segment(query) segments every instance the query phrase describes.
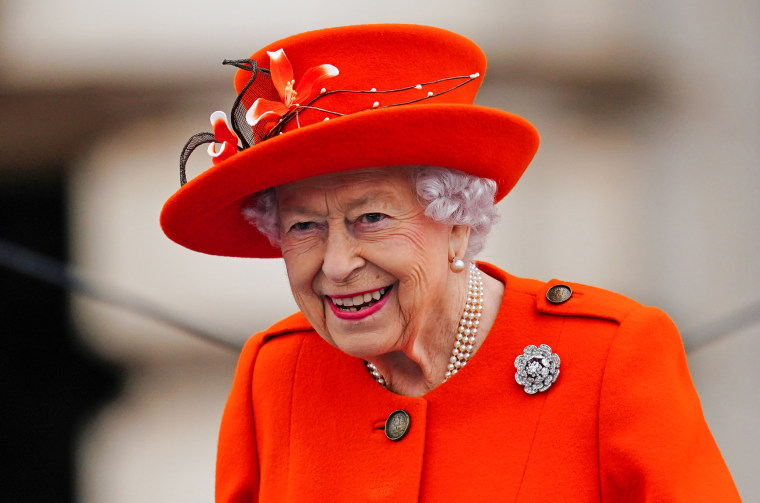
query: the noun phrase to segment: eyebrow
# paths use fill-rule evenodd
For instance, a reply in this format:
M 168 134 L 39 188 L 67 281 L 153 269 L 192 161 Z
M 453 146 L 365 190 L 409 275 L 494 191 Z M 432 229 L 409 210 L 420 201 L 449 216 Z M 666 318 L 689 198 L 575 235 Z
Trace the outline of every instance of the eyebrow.
M 348 199 L 346 202 L 346 207 L 350 209 L 362 206 L 370 202 L 375 199 L 381 198 L 386 195 L 391 196 L 383 200 L 387 201 L 391 199 L 395 196 L 395 191 L 385 190 L 381 190 L 373 191 L 353 199 Z
M 379 189 L 377 190 L 370 190 L 369 192 L 354 198 L 346 200 L 343 205 L 346 210 L 350 210 L 365 205 L 378 198 L 382 198 L 384 196 L 390 196 L 383 201 L 394 200 L 395 191 L 386 189 Z M 290 205 L 287 202 L 279 208 L 281 212 L 289 214 L 311 215 L 315 213 L 313 210 L 305 206 L 298 204 Z

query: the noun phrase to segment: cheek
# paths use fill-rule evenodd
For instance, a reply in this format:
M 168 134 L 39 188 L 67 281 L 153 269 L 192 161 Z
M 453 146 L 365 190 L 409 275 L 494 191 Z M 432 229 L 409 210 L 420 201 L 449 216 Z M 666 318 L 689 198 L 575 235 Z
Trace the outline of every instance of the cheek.
M 285 259 L 287 265 L 289 258 L 291 261 L 298 260 L 307 255 L 314 255 L 320 253 L 320 248 L 323 242 L 323 238 L 316 232 L 312 234 L 295 237 L 287 234 L 282 237 L 280 246 L 282 255 Z
M 293 297 L 299 309 L 316 329 L 323 325 L 324 317 L 324 311 L 321 297 L 316 297 L 312 292 L 301 292 L 293 291 Z
M 426 221 L 429 226 L 425 227 L 420 225 L 405 229 L 398 237 L 398 241 L 394 245 L 394 250 L 399 250 L 394 255 L 395 261 L 407 268 L 409 274 L 421 280 L 431 271 L 429 266 L 447 262 L 448 258 L 448 242 L 446 228 L 435 222 Z
M 438 302 L 436 293 L 445 289 L 446 275 L 448 271 L 448 242 L 446 228 L 437 223 L 429 222 L 430 227 L 424 228 L 417 226 L 403 231 L 393 243 L 391 249 L 395 251 L 391 256 L 386 258 L 386 263 L 400 281 L 399 301 L 403 307 L 411 305 L 430 304 Z
M 319 270 L 319 261 L 315 259 L 314 254 L 305 253 L 301 253 L 298 248 L 292 249 L 283 246 L 281 250 L 285 262 L 288 279 L 292 293 L 296 301 L 300 306 L 303 301 L 307 299 L 309 295 L 313 295 L 312 284 L 315 276 Z
M 423 256 L 430 254 L 448 254 L 448 238 L 450 231 L 449 226 L 433 221 L 421 214 L 416 214 L 405 218 L 399 219 L 396 225 L 392 225 L 385 229 L 379 229 L 371 233 L 367 233 L 361 236 L 362 240 L 394 251 L 393 255 L 400 261 L 408 261 L 413 257 Z
M 300 260 L 296 260 L 297 267 L 285 261 L 288 271 L 288 277 L 292 295 L 299 309 L 306 317 L 313 327 L 321 334 L 324 332 L 324 309 L 322 297 L 316 294 L 312 287 L 314 275 L 310 269 L 306 268 Z

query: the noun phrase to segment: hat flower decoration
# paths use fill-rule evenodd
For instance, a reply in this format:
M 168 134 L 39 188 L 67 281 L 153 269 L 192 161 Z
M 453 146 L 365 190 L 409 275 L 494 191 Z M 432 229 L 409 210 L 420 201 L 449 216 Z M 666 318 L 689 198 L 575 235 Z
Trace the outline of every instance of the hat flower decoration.
M 239 141 L 238 137 L 231 129 L 228 122 L 227 115 L 221 111 L 217 111 L 211 115 L 210 120 L 212 125 L 214 141 L 209 145 L 208 150 L 209 155 L 213 158 L 213 163 L 216 164 L 226 159 L 235 154 L 238 150 Z
M 338 75 L 338 69 L 331 65 L 326 64 L 311 68 L 305 73 L 298 88 L 294 88 L 293 69 L 283 49 L 273 52 L 268 52 L 271 62 L 271 67 L 270 71 L 272 83 L 279 94 L 281 101 L 275 101 L 260 97 L 256 99 L 244 117 L 249 125 L 255 126 L 262 120 L 271 126 L 273 119 L 278 119 L 293 109 L 300 106 L 296 101 L 301 96 L 305 102 L 313 98 L 313 88 L 324 79 Z M 211 142 L 208 148 L 208 153 L 212 158 L 214 164 L 218 164 L 238 152 L 240 142 L 237 135 L 230 126 L 227 116 L 223 111 L 215 111 L 210 118 L 213 130 L 213 141 L 207 133 L 203 133 L 193 136 Z M 225 60 L 225 64 L 233 64 L 241 66 L 239 61 L 233 61 Z M 251 65 L 251 60 L 242 60 Z M 183 177 L 183 184 L 187 181 Z
M 337 76 L 339 72 L 335 65 L 325 64 L 310 68 L 304 74 L 297 88 L 295 85 L 296 81 L 293 77 L 293 68 L 282 48 L 274 52 L 267 52 L 270 59 L 270 71 L 273 83 L 278 91 L 281 101 L 273 101 L 258 97 L 246 115 L 246 120 L 251 126 L 255 126 L 260 120 L 277 117 L 281 117 L 294 108 L 299 106 L 299 100 L 306 103 L 313 98 L 314 88 L 326 78 Z

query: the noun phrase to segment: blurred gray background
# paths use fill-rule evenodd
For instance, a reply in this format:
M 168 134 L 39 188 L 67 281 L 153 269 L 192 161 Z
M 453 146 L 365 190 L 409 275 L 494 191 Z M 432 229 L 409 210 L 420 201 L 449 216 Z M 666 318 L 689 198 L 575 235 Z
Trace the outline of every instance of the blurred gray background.
M 223 58 L 243 58 L 276 39 L 310 29 L 356 23 L 403 22 L 436 25 L 466 35 L 484 48 L 490 64 L 477 103 L 517 113 L 531 121 L 541 133 L 542 146 L 522 180 L 500 207 L 502 218 L 481 257 L 521 276 L 590 283 L 665 309 L 680 327 L 705 415 L 745 501 L 760 501 L 758 465 L 760 402 L 756 388 L 760 372 L 760 223 L 760 3 L 747 1 L 517 0 L 320 1 L 258 2 L 215 1 L 6 0 L 0 4 L 0 179 L 10 195 L 57 181 L 63 192 L 64 255 L 90 278 L 114 294 L 132 293 L 151 308 L 239 345 L 251 334 L 295 310 L 281 262 L 208 257 L 181 248 L 164 237 L 157 223 L 162 204 L 179 186 L 177 165 L 180 148 L 193 133 L 210 130 L 208 116 L 215 110 L 229 111 L 234 100 L 233 70 L 220 64 Z M 122 308 L 74 294 L 67 304 L 76 344 L 121 372 L 118 390 L 74 429 L 72 500 L 94 503 L 212 501 L 216 432 L 236 360 L 235 352 L 191 338 L 185 332 Z M 212 165 L 201 148 L 187 167 L 191 177 Z

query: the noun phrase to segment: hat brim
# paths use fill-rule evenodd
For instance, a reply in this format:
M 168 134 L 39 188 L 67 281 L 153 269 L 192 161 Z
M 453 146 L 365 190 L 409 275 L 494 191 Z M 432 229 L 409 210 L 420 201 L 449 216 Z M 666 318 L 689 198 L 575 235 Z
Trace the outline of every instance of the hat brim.
M 406 106 L 364 111 L 291 131 L 262 142 L 231 157 L 192 179 L 164 204 L 160 221 L 166 235 L 183 246 L 202 253 L 225 256 L 269 258 L 280 257 L 280 250 L 272 245 L 241 213 L 253 193 L 275 186 L 320 175 L 364 168 L 415 165 L 440 166 L 495 180 L 498 187 L 495 201 L 501 200 L 514 186 L 535 154 L 538 146 L 538 133 L 532 125 L 521 117 L 495 109 L 466 104 L 431 104 Z

